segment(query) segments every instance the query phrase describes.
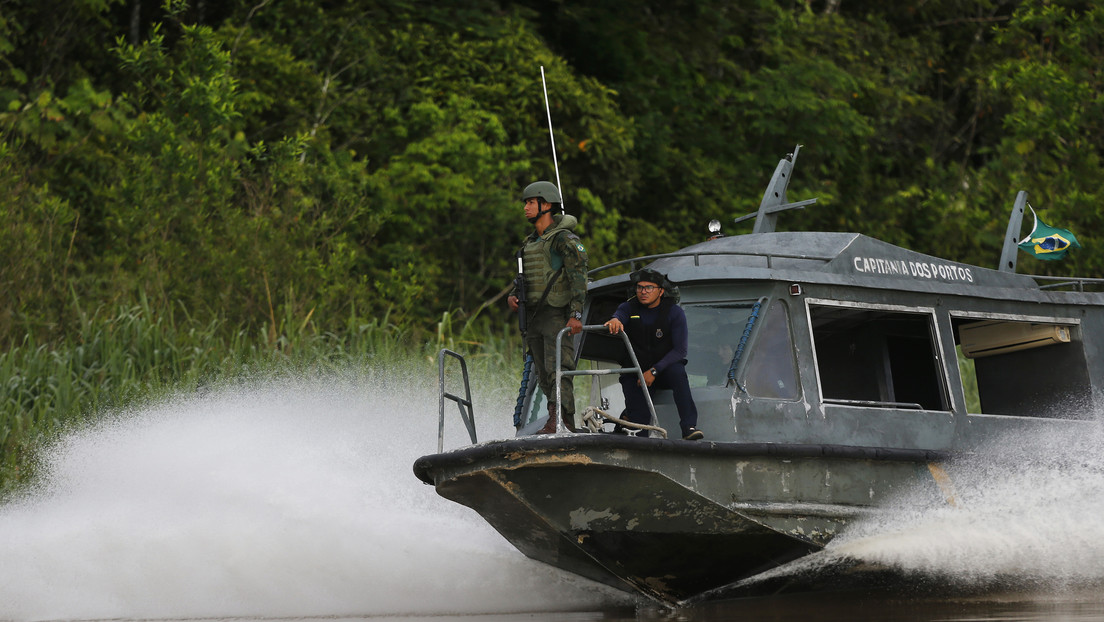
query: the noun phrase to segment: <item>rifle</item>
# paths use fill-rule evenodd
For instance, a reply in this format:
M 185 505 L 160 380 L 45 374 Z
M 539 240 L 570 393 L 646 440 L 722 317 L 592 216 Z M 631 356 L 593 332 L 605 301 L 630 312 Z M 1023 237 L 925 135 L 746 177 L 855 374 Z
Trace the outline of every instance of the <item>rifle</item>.
M 523 265 L 523 254 L 524 248 L 518 250 L 516 257 L 517 259 L 517 275 L 514 282 L 514 288 L 515 294 L 518 299 L 518 323 L 520 332 L 523 338 L 527 335 L 527 313 L 526 304 L 527 290 Z

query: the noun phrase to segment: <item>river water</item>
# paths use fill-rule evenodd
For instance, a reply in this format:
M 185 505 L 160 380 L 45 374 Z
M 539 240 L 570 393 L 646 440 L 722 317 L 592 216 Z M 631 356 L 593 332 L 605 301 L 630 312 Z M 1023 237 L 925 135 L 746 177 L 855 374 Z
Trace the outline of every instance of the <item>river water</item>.
M 727 588 L 718 601 L 669 612 L 523 557 L 471 511 L 440 498 L 411 474 L 413 459 L 436 450 L 436 381 L 391 370 L 320 379 L 287 378 L 186 396 L 107 415 L 99 425 L 63 436 L 41 459 L 42 478 L 27 494 L 0 507 L 0 620 L 428 620 L 449 622 L 587 620 L 1086 620 L 1104 620 L 1104 472 L 1099 455 L 1063 455 L 1027 469 L 1015 466 L 1054 448 L 1030 444 L 996 449 L 1009 458 L 1000 469 L 952 467 L 957 505 L 921 513 L 900 512 L 855 526 L 824 551 L 755 581 Z M 474 399 L 481 438 L 509 436 L 514 388 L 476 388 Z M 467 441 L 456 416 L 445 429 L 447 448 Z

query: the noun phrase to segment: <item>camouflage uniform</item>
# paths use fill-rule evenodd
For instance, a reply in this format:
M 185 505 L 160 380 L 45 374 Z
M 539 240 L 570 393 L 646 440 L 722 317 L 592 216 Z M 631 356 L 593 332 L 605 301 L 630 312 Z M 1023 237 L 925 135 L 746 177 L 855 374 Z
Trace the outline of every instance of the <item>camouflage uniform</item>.
M 556 336 L 575 312 L 581 318 L 586 291 L 587 253 L 578 236 L 572 232 L 578 221 L 573 215 L 553 215 L 553 224 L 539 236 L 535 231 L 527 238 L 523 249 L 524 267 L 527 288 L 526 311 L 529 316 L 526 344 L 533 357 L 538 384 L 551 404 L 555 399 Z M 575 411 L 572 378 L 564 377 L 561 382 L 562 412 L 565 422 L 573 423 Z M 573 335 L 564 335 L 561 344 L 561 369 L 565 371 L 575 370 Z M 562 267 L 562 271 L 542 304 L 538 305 L 551 278 Z

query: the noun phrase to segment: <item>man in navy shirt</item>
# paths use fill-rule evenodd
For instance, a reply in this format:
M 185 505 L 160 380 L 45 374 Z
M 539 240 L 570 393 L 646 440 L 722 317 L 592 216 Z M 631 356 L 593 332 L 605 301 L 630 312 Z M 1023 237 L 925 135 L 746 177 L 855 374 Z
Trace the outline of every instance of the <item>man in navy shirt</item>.
M 697 411 L 690 389 L 685 366 L 688 340 L 688 332 L 685 314 L 672 298 L 665 296 L 671 284 L 664 275 L 654 270 L 646 268 L 635 272 L 629 277 L 635 288 L 635 297 L 619 305 L 612 318 L 604 324 L 613 335 L 625 330 L 643 372 L 644 381 L 651 396 L 659 389 L 671 389 L 679 413 L 682 436 L 685 440 L 698 440 L 705 437 L 697 428 Z M 623 389 L 626 406 L 625 418 L 629 421 L 644 424 L 651 423 L 650 413 L 637 374 L 622 374 L 619 379 Z

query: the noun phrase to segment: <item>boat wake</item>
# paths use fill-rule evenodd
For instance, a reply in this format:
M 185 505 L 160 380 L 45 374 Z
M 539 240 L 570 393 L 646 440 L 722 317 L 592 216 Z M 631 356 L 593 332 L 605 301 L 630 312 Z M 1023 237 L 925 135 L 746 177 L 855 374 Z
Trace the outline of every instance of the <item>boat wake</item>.
M 813 591 L 880 588 L 907 593 L 971 594 L 1012 590 L 1074 590 L 1104 584 L 1104 567 L 1098 562 L 1104 555 L 1104 439 L 1096 428 L 1082 427 L 1074 438 L 1069 432 L 1000 439 L 968 458 L 944 466 L 954 487 L 954 499 L 945 506 L 923 510 L 909 509 L 923 506 L 910 500 L 911 495 L 930 496 L 930 488 L 905 492 L 889 512 L 853 524 L 819 552 L 750 579 L 711 592 L 707 597 L 716 598 Z
M 417 456 L 437 450 L 437 388 L 391 373 L 340 379 L 291 379 L 185 397 L 116 414 L 94 427 L 65 436 L 42 457 L 42 479 L 30 492 L 0 508 L 0 619 L 190 618 L 427 615 L 583 610 L 627 605 L 627 596 L 523 557 L 469 509 L 447 502 L 414 478 L 410 467 Z M 481 437 L 510 435 L 510 415 L 481 408 L 483 404 L 513 404 L 512 396 L 482 394 L 473 386 Z M 446 447 L 468 442 L 458 416 L 446 428 Z

